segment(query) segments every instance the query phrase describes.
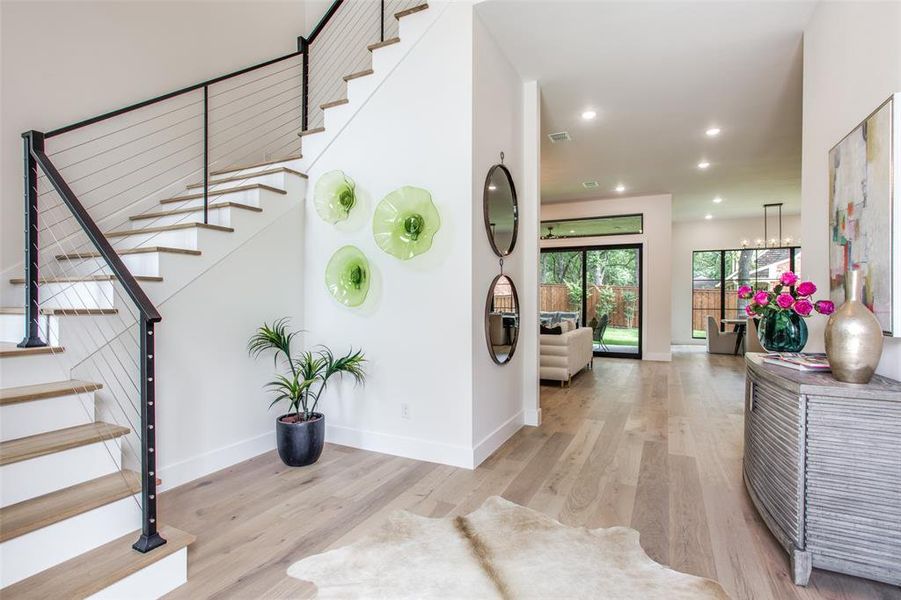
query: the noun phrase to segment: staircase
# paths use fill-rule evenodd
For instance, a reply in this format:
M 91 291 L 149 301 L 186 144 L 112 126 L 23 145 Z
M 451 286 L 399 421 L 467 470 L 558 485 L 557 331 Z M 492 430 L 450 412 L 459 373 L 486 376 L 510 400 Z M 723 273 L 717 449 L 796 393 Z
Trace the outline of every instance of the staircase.
M 337 0 L 309 38 L 300 38 L 298 53 L 46 134 L 47 143 L 60 138 L 60 147 L 44 149 L 45 134 L 28 132 L 26 146 L 27 223 L 26 277 L 12 278 L 3 298 L 24 298 L 0 309 L 0 590 L 2 598 L 158 598 L 187 581 L 187 555 L 195 537 L 156 519 L 155 394 L 154 322 L 167 317 L 167 302 L 304 201 L 308 185 L 305 173 L 429 27 L 428 5 L 413 1 L 386 15 L 386 2 L 381 3 L 380 40 L 359 44 L 372 59 L 366 66 L 356 49 L 331 61 L 333 68 L 350 68 L 339 76 L 318 68 L 310 53 L 333 54 L 351 45 L 341 32 L 361 17 Z M 156 151 L 172 141 L 146 141 L 164 131 L 174 140 L 192 141 L 192 130 L 184 132 L 181 123 L 198 124 L 177 115 L 200 101 L 180 99 L 202 92 L 202 162 Z M 299 86 L 303 102 L 280 113 L 272 99 L 290 91 Z M 288 124 L 264 129 L 273 114 L 288 114 Z M 155 159 L 130 171 L 127 162 L 137 156 Z M 253 126 L 240 136 L 225 135 L 247 121 Z M 213 88 L 226 80 L 236 82 L 217 96 Z M 354 10 L 370 10 L 380 3 L 360 3 Z M 23 319 L 29 344 L 20 348 Z M 149 171 L 151 164 L 166 168 L 161 176 Z M 115 162 L 130 144 L 137 151 Z M 295 83 L 293 68 L 298 66 L 303 76 Z M 341 84 L 314 84 L 331 78 Z M 288 72 L 276 85 L 271 79 Z M 323 99 L 311 107 L 310 97 Z M 134 139 L 120 138 L 124 130 Z

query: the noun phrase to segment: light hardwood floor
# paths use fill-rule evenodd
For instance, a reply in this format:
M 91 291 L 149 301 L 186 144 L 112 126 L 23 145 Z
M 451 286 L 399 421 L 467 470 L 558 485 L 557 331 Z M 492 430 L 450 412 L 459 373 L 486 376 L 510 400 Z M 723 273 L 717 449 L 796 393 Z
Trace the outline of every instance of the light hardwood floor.
M 735 599 L 900 599 L 901 589 L 815 569 L 808 588 L 795 587 L 789 580 L 787 559 L 757 515 L 744 490 L 741 475 L 744 373 L 742 359 L 683 349 L 676 352 L 672 364 L 597 358 L 594 370 L 578 375 L 570 388 L 542 386 L 543 426 L 521 430 L 475 471 L 471 471 L 329 445 L 317 465 L 300 469 L 284 468 L 274 451 L 161 495 L 160 513 L 165 522 L 198 536 L 189 553 L 189 581 L 170 598 L 309 598 L 311 588 L 284 575 L 289 565 L 303 557 L 350 543 L 379 525 L 392 510 L 403 509 L 434 517 L 468 513 L 493 494 L 549 514 L 566 524 L 591 527 L 630 526 L 640 531 L 642 546 L 651 557 L 678 570 L 717 579 Z

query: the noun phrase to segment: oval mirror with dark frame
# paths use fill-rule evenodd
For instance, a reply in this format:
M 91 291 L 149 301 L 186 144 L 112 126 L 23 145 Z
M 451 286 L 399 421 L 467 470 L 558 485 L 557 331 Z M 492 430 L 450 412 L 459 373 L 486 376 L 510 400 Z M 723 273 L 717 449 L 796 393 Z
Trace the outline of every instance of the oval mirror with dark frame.
M 492 280 L 486 301 L 485 316 L 485 332 L 489 353 L 494 362 L 500 365 L 504 365 L 512 359 L 517 345 L 520 325 L 520 314 L 517 290 L 511 279 L 503 274 L 499 274 Z
M 515 246 L 518 229 L 518 206 L 515 188 L 510 172 L 503 164 L 495 164 L 489 171 L 485 181 L 483 193 L 483 209 L 486 231 L 493 250 L 497 256 L 504 257 L 511 254 Z

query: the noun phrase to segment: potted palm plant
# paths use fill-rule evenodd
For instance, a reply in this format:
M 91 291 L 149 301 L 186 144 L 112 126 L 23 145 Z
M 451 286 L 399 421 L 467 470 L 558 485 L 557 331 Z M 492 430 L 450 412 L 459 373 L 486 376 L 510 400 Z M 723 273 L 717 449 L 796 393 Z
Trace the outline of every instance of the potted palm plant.
M 269 324 L 264 322 L 251 337 L 248 346 L 249 353 L 254 359 L 272 350 L 276 368 L 281 360 L 285 373 L 276 375 L 274 379 L 266 385 L 275 396 L 269 408 L 283 401 L 288 402 L 291 411 L 278 417 L 276 421 L 277 447 L 280 458 L 287 466 L 305 466 L 315 463 L 321 455 L 324 442 L 325 424 L 324 415 L 316 409 L 330 379 L 335 376 L 349 375 L 358 383 L 363 383 L 365 379 L 364 365 L 366 360 L 361 350 L 351 351 L 337 358 L 330 349 L 323 346 L 314 351 L 305 351 L 295 357 L 291 347 L 293 339 L 299 332 L 289 330 L 289 319 L 284 318 Z

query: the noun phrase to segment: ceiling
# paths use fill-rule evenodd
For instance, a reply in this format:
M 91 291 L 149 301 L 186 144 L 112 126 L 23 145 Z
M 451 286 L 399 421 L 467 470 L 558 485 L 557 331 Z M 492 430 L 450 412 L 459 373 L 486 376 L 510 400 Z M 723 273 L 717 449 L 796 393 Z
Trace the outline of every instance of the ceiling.
M 814 2 L 590 2 L 488 0 L 478 4 L 477 11 L 523 79 L 538 79 L 542 92 L 542 203 L 661 193 L 673 193 L 673 220 L 759 216 L 764 202 L 785 202 L 785 214 L 800 213 L 802 32 L 813 11 Z M 546 134 L 568 130 L 573 141 L 551 144 Z M 584 121 L 580 114 L 589 109 L 598 112 L 595 120 Z M 717 137 L 708 137 L 704 132 L 713 126 L 722 129 Z M 597 189 L 584 189 L 584 181 L 598 181 Z M 711 164 L 705 171 L 696 167 L 703 159 Z M 619 183 L 627 188 L 622 194 L 614 191 Z

